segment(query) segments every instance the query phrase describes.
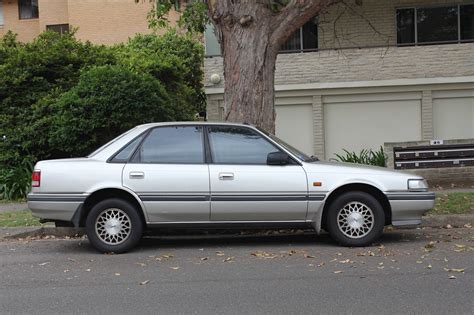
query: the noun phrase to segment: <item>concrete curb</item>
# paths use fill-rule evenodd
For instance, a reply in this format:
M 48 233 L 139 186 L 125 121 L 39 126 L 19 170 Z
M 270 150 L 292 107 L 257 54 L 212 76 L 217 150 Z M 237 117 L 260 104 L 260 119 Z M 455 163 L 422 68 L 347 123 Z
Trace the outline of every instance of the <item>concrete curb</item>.
M 0 228 L 0 238 L 9 239 L 15 239 L 33 237 L 39 237 L 52 236 L 60 238 L 65 237 L 82 237 L 85 233 L 84 228 L 56 227 L 30 227 L 26 228 Z M 436 228 L 445 227 L 449 225 L 454 228 L 461 228 L 467 225 L 474 226 L 474 214 L 463 214 L 461 215 L 431 215 L 423 217 L 421 227 L 427 227 Z M 241 236 L 248 236 L 248 234 L 244 234 Z M 266 234 L 257 234 L 261 236 Z M 170 234 L 175 235 L 175 232 Z
M 33 229 L 31 228 L 25 230 L 25 229 L 12 228 L 10 233 L 7 232 L 3 237 L 5 239 L 15 239 L 33 237 L 39 237 L 52 236 L 60 238 L 65 237 L 82 237 L 85 233 L 84 229 L 80 228 L 58 227 L 41 227 Z M 5 232 L 9 229 L 4 228 L 2 232 Z
M 434 227 L 432 228 L 446 227 L 448 224 L 453 227 L 463 227 L 466 225 L 474 225 L 474 214 L 458 214 L 456 215 L 430 215 L 422 217 L 422 227 Z

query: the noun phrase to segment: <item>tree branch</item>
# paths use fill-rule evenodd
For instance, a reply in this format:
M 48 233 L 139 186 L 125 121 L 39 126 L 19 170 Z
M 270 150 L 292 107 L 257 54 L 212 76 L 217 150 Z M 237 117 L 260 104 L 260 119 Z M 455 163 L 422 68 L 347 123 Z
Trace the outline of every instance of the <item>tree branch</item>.
M 291 0 L 275 17 L 273 22 L 274 30 L 271 41 L 278 47 L 284 43 L 297 29 L 301 27 L 310 19 L 326 9 L 330 6 L 340 1 L 341 0 Z

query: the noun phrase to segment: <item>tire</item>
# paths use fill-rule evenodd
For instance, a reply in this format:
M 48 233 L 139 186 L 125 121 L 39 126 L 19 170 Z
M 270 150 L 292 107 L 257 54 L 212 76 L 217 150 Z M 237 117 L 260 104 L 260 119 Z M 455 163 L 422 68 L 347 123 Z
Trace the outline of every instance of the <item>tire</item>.
M 129 251 L 136 246 L 142 237 L 143 229 L 143 222 L 136 208 L 128 202 L 124 200 L 116 198 L 104 200 L 96 204 L 91 210 L 86 219 L 86 233 L 92 246 L 100 252 L 104 252 L 123 253 Z
M 371 195 L 364 192 L 355 191 L 345 193 L 336 198 L 330 205 L 328 214 L 326 220 L 326 225 L 331 237 L 339 244 L 345 246 L 357 247 L 370 245 L 380 237 L 383 231 L 385 223 L 385 215 L 382 205 Z

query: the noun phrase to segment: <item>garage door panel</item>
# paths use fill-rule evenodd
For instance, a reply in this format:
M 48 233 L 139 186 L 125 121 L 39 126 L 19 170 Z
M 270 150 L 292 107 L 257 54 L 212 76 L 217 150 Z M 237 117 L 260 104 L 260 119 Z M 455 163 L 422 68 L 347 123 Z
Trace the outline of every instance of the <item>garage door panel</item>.
M 324 111 L 326 155 L 326 159 L 335 158 L 335 153 L 343 153 L 343 149 L 358 152 L 363 149 L 372 149 L 377 150 L 386 142 L 416 141 L 421 140 L 421 100 L 392 100 L 394 101 L 358 102 L 353 102 L 329 104 L 324 106 Z
M 434 137 L 437 139 L 455 139 L 474 138 L 474 97 L 459 97 L 455 98 L 449 98 L 433 99 L 433 123 Z
M 312 105 L 275 105 L 276 113 L 276 136 L 287 142 L 298 149 L 309 155 L 313 155 L 313 122 Z

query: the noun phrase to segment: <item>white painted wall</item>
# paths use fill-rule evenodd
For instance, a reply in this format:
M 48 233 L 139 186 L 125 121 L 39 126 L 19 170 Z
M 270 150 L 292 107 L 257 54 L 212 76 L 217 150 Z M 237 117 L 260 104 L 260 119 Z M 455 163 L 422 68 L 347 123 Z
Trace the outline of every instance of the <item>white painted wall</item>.
M 417 93 L 407 93 L 402 95 L 392 94 L 358 96 L 354 95 L 350 96 L 326 98 L 324 102 L 325 147 L 326 159 L 336 158 L 334 153 L 343 153 L 343 149 L 358 152 L 363 149 L 378 149 L 386 142 L 414 141 L 421 140 L 421 101 Z
M 313 122 L 312 105 L 275 105 L 276 113 L 276 136 L 287 142 L 296 148 L 311 156 L 314 154 L 313 149 Z
M 437 91 L 433 93 L 433 123 L 434 137 L 437 139 L 453 139 L 474 138 L 474 90 L 459 90 L 457 91 Z

